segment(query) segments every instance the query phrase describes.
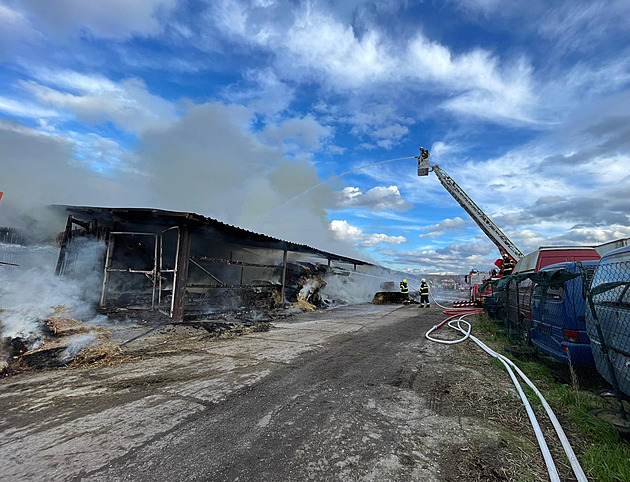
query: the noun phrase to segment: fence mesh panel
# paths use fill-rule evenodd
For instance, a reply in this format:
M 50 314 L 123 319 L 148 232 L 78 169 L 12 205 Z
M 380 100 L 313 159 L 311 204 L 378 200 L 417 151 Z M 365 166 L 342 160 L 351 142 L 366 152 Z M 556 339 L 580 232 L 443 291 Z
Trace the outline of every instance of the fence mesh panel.
M 586 321 L 588 333 L 591 339 L 591 347 L 598 372 L 615 388 L 630 396 L 630 262 L 626 261 L 600 263 L 590 286 L 588 297 L 588 305 L 586 311 Z

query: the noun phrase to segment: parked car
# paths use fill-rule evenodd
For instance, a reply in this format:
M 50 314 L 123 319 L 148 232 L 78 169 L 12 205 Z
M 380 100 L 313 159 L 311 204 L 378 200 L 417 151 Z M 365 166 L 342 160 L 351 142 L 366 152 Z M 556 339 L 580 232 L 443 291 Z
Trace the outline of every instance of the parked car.
M 533 288 L 531 280 L 527 279 L 519 283 L 511 282 L 506 295 L 506 310 L 508 327 L 512 333 L 516 334 L 515 338 L 519 339 L 526 344 L 531 344 L 531 329 L 533 325 L 531 311 L 531 299 Z M 534 273 L 547 266 L 563 262 L 599 260 L 600 256 L 594 248 L 588 247 L 578 247 L 563 246 L 559 247 L 541 247 L 535 251 L 526 255 L 517 262 L 513 274 Z
M 611 363 L 621 390 L 630 396 L 630 247 L 625 247 L 605 254 L 598 265 L 591 286 L 591 291 L 596 314 L 601 327 L 601 335 L 597 329 L 593 312 L 587 306 L 586 315 L 587 332 L 591 340 L 591 347 L 598 372 L 612 384 L 612 376 L 602 346 L 603 342 L 607 345 Z
M 534 285 L 531 300 L 531 310 L 533 327 L 530 332 L 532 344 L 541 352 L 562 362 L 576 366 L 594 366 L 594 361 L 586 328 L 585 314 L 587 288 L 594 274 L 598 261 L 585 261 L 583 262 L 567 262 L 550 265 L 543 268 L 539 272 L 551 272 L 565 270 L 573 274 L 580 274 L 584 271 L 584 277 L 580 276 L 566 281 L 563 285 L 545 287 L 539 284 Z

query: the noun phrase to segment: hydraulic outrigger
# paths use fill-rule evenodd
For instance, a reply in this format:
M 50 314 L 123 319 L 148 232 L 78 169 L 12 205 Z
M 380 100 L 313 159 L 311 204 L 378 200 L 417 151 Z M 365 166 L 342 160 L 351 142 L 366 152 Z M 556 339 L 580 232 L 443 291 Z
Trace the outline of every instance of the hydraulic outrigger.
M 505 252 L 515 261 L 520 260 L 524 255 L 508 237 L 501 230 L 448 174 L 437 165 L 430 165 L 430 153 L 426 148 L 420 147 L 421 154 L 417 156 L 418 162 L 418 176 L 428 176 L 430 170 L 434 172 L 443 186 L 459 204 L 470 216 L 480 228 L 499 249 L 502 253 Z

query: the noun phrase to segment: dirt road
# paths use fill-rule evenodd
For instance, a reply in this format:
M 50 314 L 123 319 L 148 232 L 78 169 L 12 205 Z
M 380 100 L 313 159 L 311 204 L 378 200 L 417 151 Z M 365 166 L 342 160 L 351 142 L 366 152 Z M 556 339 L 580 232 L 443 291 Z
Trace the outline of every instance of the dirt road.
M 128 344 L 128 362 L 109 366 L 60 370 L 19 375 L 2 380 L 0 387 L 1 418 L 0 479 L 22 480 L 225 480 L 256 481 L 301 480 L 507 480 L 532 471 L 531 480 L 544 480 L 538 467 L 542 465 L 519 404 L 505 407 L 509 385 L 503 374 L 472 347 L 451 347 L 428 342 L 422 335 L 444 316 L 435 308 L 362 305 L 296 316 L 268 331 L 225 340 L 213 340 L 182 328 Z

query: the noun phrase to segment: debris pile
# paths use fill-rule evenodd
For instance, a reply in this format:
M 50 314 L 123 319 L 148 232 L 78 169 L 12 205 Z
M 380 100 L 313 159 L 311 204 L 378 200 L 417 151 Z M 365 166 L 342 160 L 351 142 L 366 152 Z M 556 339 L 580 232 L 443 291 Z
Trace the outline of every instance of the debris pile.
M 90 325 L 73 317 L 73 309 L 60 305 L 53 308 L 53 315 L 46 319 L 39 320 L 39 331 L 19 334 L 13 337 L 4 337 L 0 351 L 3 360 L 0 366 L 0 373 L 10 373 L 27 368 L 44 369 L 55 368 L 70 365 L 92 363 L 115 355 L 119 349 L 109 342 L 111 329 L 100 326 Z

